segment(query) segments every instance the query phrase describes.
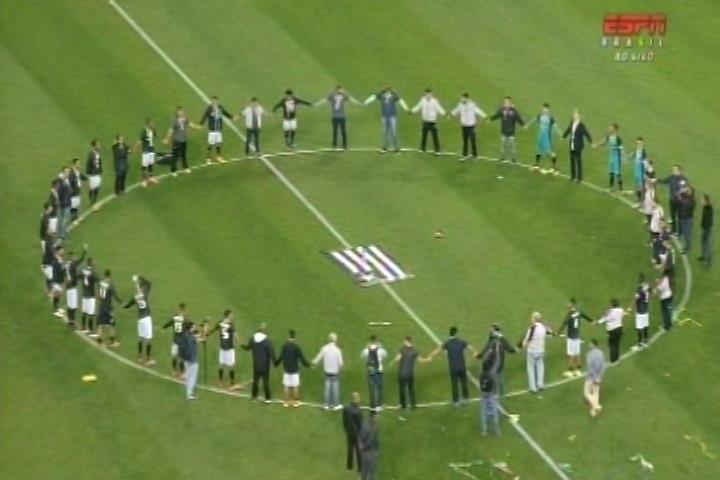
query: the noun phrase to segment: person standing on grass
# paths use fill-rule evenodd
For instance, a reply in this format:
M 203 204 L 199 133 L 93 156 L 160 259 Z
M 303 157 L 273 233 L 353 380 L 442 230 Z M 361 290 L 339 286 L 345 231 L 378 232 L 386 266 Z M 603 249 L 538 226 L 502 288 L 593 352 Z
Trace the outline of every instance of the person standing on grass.
M 69 176 L 69 180 L 71 189 L 71 202 L 70 217 L 74 225 L 77 225 L 77 221 L 79 216 L 79 210 L 81 203 L 81 195 L 82 181 L 84 177 L 80 168 L 78 159 L 74 158 L 71 164 Z
M 228 309 L 224 311 L 222 320 L 219 322 L 207 333 L 207 338 L 218 330 L 219 334 L 218 378 L 221 386 L 225 388 L 224 374 L 227 370 L 229 382 L 228 390 L 234 391 L 241 387 L 235 382 L 235 369 L 236 359 L 235 350 L 236 330 L 233 321 L 233 315 L 232 310 Z
M 439 155 L 441 149 L 438 134 L 438 129 L 437 125 L 438 117 L 446 115 L 446 112 L 438 101 L 434 96 L 431 89 L 427 88 L 424 95 L 419 101 L 410 111 L 411 114 L 421 112 L 422 125 L 420 151 L 425 154 L 426 150 L 428 133 L 432 135 L 433 147 L 435 155 Z
M 690 252 L 692 244 L 692 235 L 694 215 L 696 204 L 694 191 L 692 187 L 689 186 L 680 193 L 678 204 L 678 219 L 680 223 L 679 233 L 683 240 L 684 244 L 684 249 L 680 252 L 683 254 L 687 254 Z
M 362 459 L 361 480 L 375 480 L 377 472 L 379 448 L 379 437 L 377 421 L 377 411 L 371 410 L 367 420 L 363 423 L 360 431 L 359 440 L 360 447 L 362 454 Z
M 165 323 L 162 328 L 165 329 L 172 326 L 173 330 L 173 342 L 171 346 L 171 359 L 173 374 L 176 378 L 182 378 L 184 374 L 184 364 L 179 356 L 179 351 L 181 339 L 185 326 L 185 324 L 190 322 L 187 316 L 186 307 L 185 303 L 180 303 L 176 314 Z
M 672 283 L 670 271 L 666 268 L 663 272 L 661 277 L 657 280 L 654 292 L 659 298 L 664 331 L 668 331 L 672 329 L 673 323 L 673 298 Z
M 501 149 L 500 160 L 503 162 L 508 162 L 508 156 L 514 164 L 516 161 L 516 143 L 515 138 L 517 125 L 524 126 L 524 122 L 522 118 L 513 103 L 511 97 L 505 96 L 501 106 L 487 121 L 494 121 L 500 119 L 501 141 Z
M 644 274 L 640 273 L 638 277 L 638 285 L 635 294 L 635 324 L 637 333 L 638 341 L 637 345 L 633 349 L 635 350 L 644 348 L 648 346 L 649 328 L 649 311 L 650 285 L 646 280 Z
M 432 359 L 443 350 L 447 353 L 448 364 L 452 395 L 453 406 L 460 406 L 459 386 L 462 393 L 462 399 L 465 403 L 469 398 L 467 379 L 467 371 L 465 359 L 465 350 L 469 349 L 473 355 L 477 355 L 477 351 L 464 340 L 457 336 L 458 332 L 458 328 L 454 326 L 449 329 L 449 338 L 434 350 L 430 355 L 430 359 Z
M 348 471 L 353 471 L 353 462 L 355 459 L 356 467 L 359 474 L 362 470 L 362 459 L 359 441 L 360 434 L 363 423 L 363 415 L 360 406 L 360 396 L 358 392 L 351 393 L 351 401 L 347 404 L 343 410 L 342 417 L 343 428 L 345 432 L 347 444 L 346 467 Z
M 475 357 L 482 361 L 483 369 L 487 371 L 492 378 L 494 386 L 501 397 L 504 393 L 504 379 L 503 372 L 506 353 L 515 354 L 517 350 L 504 336 L 499 324 L 493 323 L 490 331 L 488 340 L 485 346 Z
M 61 296 L 62 297 L 65 274 L 63 267 L 65 263 L 65 251 L 62 245 L 54 246 L 50 246 L 52 253 L 50 261 L 49 276 L 49 285 L 48 294 L 52 304 L 53 315 L 61 319 L 65 318 L 65 313 L 60 306 Z
M 378 411 L 382 410 L 384 381 L 383 377 L 384 367 L 383 362 L 387 356 L 387 352 L 383 346 L 378 342 L 376 335 L 371 335 L 369 343 L 361 352 L 361 359 L 366 363 L 369 392 L 370 408 Z
M 155 146 L 157 135 L 154 123 L 152 119 L 146 118 L 144 127 L 140 131 L 138 139 L 135 146 L 135 150 L 141 149 L 141 158 L 142 182 L 143 186 L 147 186 L 151 183 L 156 185 L 157 181 L 153 172 L 155 161 Z
M 647 174 L 647 155 L 644 140 L 642 136 L 636 138 L 636 146 L 635 151 L 630 155 L 633 160 L 633 175 L 635 188 L 638 204 L 642 203 L 646 188 Z
M 604 357 L 602 352 L 598 347 L 598 343 L 596 339 L 591 339 L 590 343 L 590 347 L 586 356 L 586 360 L 587 372 L 584 387 L 584 396 L 590 407 L 590 414 L 593 418 L 600 413 L 602 409 L 600 402 L 600 387 L 606 366 Z
M 296 332 L 291 329 L 288 333 L 288 338 L 281 348 L 279 356 L 275 361 L 275 366 L 283 365 L 283 383 L 285 398 L 283 405 L 285 407 L 298 407 L 302 404 L 299 399 L 300 375 L 300 365 L 309 368 L 311 367 L 310 363 L 305 359 L 302 349 L 296 342 Z
M 285 92 L 285 97 L 283 98 L 273 107 L 272 112 L 282 109 L 283 115 L 282 127 L 284 134 L 285 145 L 287 149 L 291 149 L 295 148 L 295 136 L 297 128 L 297 107 L 302 105 L 307 106 L 311 106 L 313 105 L 309 102 L 296 97 L 291 89 L 287 89 Z
M 187 321 L 183 323 L 183 330 L 180 337 L 179 344 L 179 358 L 183 361 L 185 372 L 186 400 L 196 400 L 194 392 L 197 381 L 199 367 L 198 363 L 197 340 L 192 322 Z
M 543 322 L 540 312 L 533 312 L 531 316 L 531 323 L 522 341 L 522 347 L 527 351 L 527 373 L 528 377 L 529 391 L 534 394 L 544 390 L 544 374 L 545 368 L 544 361 L 546 337 L 553 333 Z
M 487 436 L 487 430 L 488 422 L 492 422 L 495 435 L 500 436 L 499 420 L 500 414 L 499 397 L 496 386 L 493 380 L 493 376 L 490 372 L 483 370 L 479 382 L 481 398 L 481 434 L 483 437 Z
M 397 131 L 397 105 L 407 112 L 409 110 L 407 105 L 400 95 L 394 91 L 391 85 L 387 83 L 381 92 L 370 95 L 363 103 L 367 106 L 376 100 L 380 103 L 381 109 L 381 117 L 383 129 L 383 145 L 381 150 L 384 154 L 391 148 L 397 153 L 399 150 Z
M 681 192 L 689 186 L 688 180 L 682 172 L 680 165 L 675 164 L 672 168 L 672 173 L 667 177 L 659 179 L 658 182 L 661 184 L 667 185 L 669 190 L 669 217 L 668 221 L 671 225 L 673 235 L 674 234 L 679 234 L 679 223 L 678 210 Z
M 129 163 L 128 159 L 130 152 L 128 145 L 126 144 L 123 136 L 118 134 L 112 146 L 114 171 L 115 175 L 114 190 L 116 195 L 125 194 L 126 183 L 126 179 L 129 167 Z
M 620 346 L 622 335 L 622 322 L 623 318 L 627 313 L 620 305 L 619 300 L 612 298 L 610 304 L 610 309 L 595 323 L 600 324 L 605 324 L 608 335 L 609 355 L 610 364 L 614 364 L 618 362 L 620 355 Z
M 533 170 L 540 170 L 540 161 L 542 157 L 550 156 L 552 166 L 549 172 L 556 173 L 560 173 L 557 169 L 557 156 L 553 148 L 552 136 L 554 131 L 562 136 L 562 132 L 559 128 L 550 110 L 550 105 L 547 103 L 543 103 L 539 114 L 524 126 L 524 130 L 528 128 L 537 121 L 538 127 L 537 142 L 535 160 Z
M 608 145 L 608 167 L 609 177 L 608 192 L 612 192 L 617 181 L 618 193 L 623 191 L 622 169 L 623 149 L 622 140 L 618 133 L 619 127 L 618 123 L 612 123 L 608 128 L 607 136 L 600 143 L 591 145 L 593 149 L 604 145 Z
M 709 194 L 704 194 L 702 198 L 702 205 L 701 228 L 702 232 L 701 241 L 701 256 L 697 258 L 705 267 L 709 268 L 712 264 L 712 231 L 714 219 L 714 213 Z
M 80 280 L 82 288 L 82 299 L 81 306 L 82 310 L 81 325 L 83 334 L 87 334 L 91 337 L 96 337 L 94 324 L 96 312 L 96 301 L 98 281 L 97 277 L 94 271 L 94 267 L 92 258 L 87 258 L 85 265 L 80 272 L 81 278 Z
M 217 96 L 213 96 L 210 103 L 205 110 L 199 124 L 202 125 L 207 121 L 208 131 L 208 142 L 206 163 L 209 165 L 214 162 L 222 163 L 226 162 L 221 154 L 223 140 L 222 136 L 222 132 L 224 121 L 224 116 L 230 119 L 234 116 L 229 112 L 220 104 Z M 215 156 L 213 160 L 213 149 L 215 152 Z
M 119 303 L 123 302 L 115 290 L 113 283 L 110 270 L 106 269 L 104 273 L 104 277 L 98 284 L 98 298 L 100 303 L 98 317 L 98 333 L 97 340 L 98 344 L 102 345 L 104 341 L 107 341 L 107 346 L 114 348 L 119 347 L 120 343 L 116 341 L 115 322 L 113 308 L 113 300 Z
M 189 120 L 182 106 L 178 106 L 176 110 L 175 116 L 162 143 L 168 145 L 172 139 L 172 155 L 171 172 L 173 176 L 177 176 L 177 168 L 178 162 L 181 162 L 183 173 L 191 173 L 192 171 L 189 167 L 187 159 L 187 136 L 188 128 L 201 129 L 201 126 Z
M 58 235 L 60 239 L 65 239 L 71 220 L 72 196 L 72 188 L 70 182 L 70 169 L 64 166 L 59 173 L 59 180 L 57 189 L 58 195 Z
M 430 360 L 421 356 L 412 343 L 412 337 L 406 336 L 399 352 L 393 360 L 391 364 L 399 363 L 398 372 L 399 401 L 402 409 L 406 409 L 408 405 L 408 396 L 410 407 L 414 409 L 417 407 L 414 380 L 414 369 L 416 361 L 424 363 Z
M 79 305 L 78 298 L 79 267 L 86 257 L 88 246 L 84 245 L 82 255 L 76 259 L 72 251 L 68 253 L 68 257 L 63 266 L 64 274 L 64 282 L 66 298 L 66 302 L 68 323 L 71 328 L 75 329 L 76 321 L 76 316 Z
M 469 93 L 463 93 L 459 103 L 450 113 L 451 116 L 459 116 L 461 127 L 463 145 L 461 161 L 471 158 L 468 153 L 471 153 L 472 158 L 477 158 L 477 151 L 475 127 L 479 118 L 482 120 L 488 117 L 470 98 Z
M 96 139 L 91 140 L 91 149 L 87 156 L 85 173 L 88 178 L 88 194 L 91 206 L 94 211 L 98 211 L 100 207 L 96 204 L 99 194 L 99 192 L 102 181 L 102 168 L 101 149 L 100 142 Z
M 563 138 L 569 138 L 570 166 L 571 175 L 570 176 L 570 181 L 575 181 L 578 183 L 582 182 L 583 174 L 582 153 L 584 148 L 584 142 L 592 143 L 592 139 L 590 134 L 581 118 L 580 112 L 576 109 L 573 113 L 573 117 L 563 134 Z
M 265 323 L 261 323 L 256 333 L 251 336 L 247 343 L 241 347 L 247 351 L 251 351 L 253 359 L 253 376 L 251 396 L 253 401 L 257 399 L 260 381 L 262 380 L 265 400 L 265 403 L 270 403 L 271 397 L 269 382 L 269 376 L 271 367 L 275 360 L 275 357 L 272 343 L 266 333 L 267 327 Z
M 568 370 L 562 374 L 566 377 L 582 376 L 581 367 L 581 362 L 580 358 L 581 350 L 580 327 L 582 318 L 592 323 L 592 318 L 579 309 L 575 298 L 571 298 L 567 306 L 567 313 L 562 323 L 557 331 L 561 332 L 566 329 L 565 333 L 560 333 L 560 336 L 566 336 L 566 351 L 568 362 Z
M 338 133 L 341 137 L 341 148 L 346 151 L 348 147 L 347 139 L 345 106 L 348 101 L 362 107 L 362 103 L 346 92 L 341 85 L 337 85 L 335 89 L 324 98 L 315 103 L 314 106 L 319 106 L 327 102 L 330 106 L 331 110 L 332 138 L 332 148 L 337 150 L 338 142 Z
M 129 299 L 123 308 L 129 308 L 136 305 L 138 317 L 137 325 L 138 339 L 138 363 L 149 367 L 156 364 L 151 355 L 152 349 L 153 327 L 149 299 L 150 292 L 152 285 L 150 281 L 143 277 L 138 275 L 133 275 L 132 279 L 135 289 L 135 293 L 133 297 Z
M 252 97 L 249 104 L 245 107 L 241 113 L 244 119 L 246 130 L 245 152 L 246 156 L 250 155 L 251 144 L 254 151 L 255 155 L 260 155 L 260 132 L 262 124 L 262 117 L 268 114 L 266 112 L 256 97 Z
M 341 349 L 337 345 L 338 337 L 334 332 L 329 334 L 327 344 L 323 346 L 313 360 L 311 364 L 316 365 L 323 361 L 323 370 L 325 375 L 324 390 L 324 404 L 323 409 L 327 411 L 341 409 L 340 398 L 340 372 L 343 366 L 343 358 Z

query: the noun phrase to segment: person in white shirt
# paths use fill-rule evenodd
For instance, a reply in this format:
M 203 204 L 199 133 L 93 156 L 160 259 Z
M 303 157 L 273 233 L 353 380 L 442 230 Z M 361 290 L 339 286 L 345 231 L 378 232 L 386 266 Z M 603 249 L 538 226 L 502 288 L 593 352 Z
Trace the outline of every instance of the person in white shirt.
M 245 152 L 246 156 L 250 155 L 251 144 L 254 151 L 255 155 L 260 155 L 261 150 L 259 140 L 260 134 L 260 130 L 262 126 L 262 117 L 269 115 L 258 101 L 257 97 L 252 97 L 249 104 L 242 110 L 241 115 L 244 120 L 246 131 Z M 239 119 L 239 116 L 235 116 L 234 120 Z
M 615 364 L 619 360 L 620 352 L 620 344 L 622 336 L 622 318 L 628 313 L 620 305 L 619 301 L 616 299 L 611 299 L 611 307 L 597 322 L 597 324 L 605 324 L 608 335 L 609 357 L 611 364 Z
M 479 117 L 481 120 L 488 117 L 470 98 L 469 93 L 463 93 L 457 106 L 451 111 L 450 115 L 455 116 L 459 116 L 461 126 L 463 145 L 461 161 L 468 159 L 468 149 L 472 154 L 472 158 L 477 158 L 477 153 L 475 127 Z
M 658 279 L 654 290 L 660 301 L 661 311 L 663 323 L 663 328 L 668 332 L 672 327 L 672 306 L 673 294 L 671 286 L 670 273 L 667 268 L 665 269 L 661 278 Z
M 421 112 L 422 124 L 422 132 L 420 148 L 422 154 L 426 152 L 427 139 L 428 133 L 432 134 L 433 146 L 435 155 L 439 155 L 440 151 L 440 145 L 437 124 L 438 116 L 445 116 L 446 112 L 434 96 L 431 89 L 427 87 L 425 94 L 415 106 L 411 109 L 410 114 L 414 113 Z
M 368 344 L 361 352 L 361 359 L 366 363 L 368 380 L 369 394 L 369 400 L 371 409 L 382 410 L 383 398 L 383 381 L 384 361 L 387 356 L 387 352 L 383 346 L 378 342 L 376 336 L 372 335 Z
M 530 393 L 536 393 L 544 389 L 544 359 L 546 336 L 552 334 L 550 328 L 545 325 L 539 312 L 533 312 L 531 316 L 531 323 L 522 341 L 522 347 L 527 351 L 527 369 L 529 388 Z
M 322 361 L 325 375 L 324 396 L 324 410 L 337 410 L 341 409 L 340 398 L 339 375 L 343 365 L 343 359 L 341 350 L 337 345 L 337 335 L 334 333 L 329 333 L 329 342 L 323 346 L 312 362 L 315 366 Z

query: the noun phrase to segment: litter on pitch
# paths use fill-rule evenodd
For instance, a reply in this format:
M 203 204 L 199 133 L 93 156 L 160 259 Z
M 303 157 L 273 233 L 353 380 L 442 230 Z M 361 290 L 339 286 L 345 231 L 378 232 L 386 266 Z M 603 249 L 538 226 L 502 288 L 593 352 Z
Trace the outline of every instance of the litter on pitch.
M 382 321 L 373 321 L 366 323 L 370 326 L 392 326 L 393 324 L 392 322 Z
M 387 251 L 376 245 L 369 245 L 326 252 L 328 256 L 357 282 L 359 286 L 367 287 L 383 283 L 393 283 L 415 277 L 403 269 Z
M 86 374 L 81 377 L 81 380 L 86 383 L 90 383 L 98 381 L 97 380 L 97 376 L 94 374 Z
M 700 449 L 702 454 L 709 458 L 714 459 L 717 457 L 713 453 L 709 452 L 706 444 L 700 438 L 696 436 L 692 436 L 688 434 L 684 434 L 684 439 L 696 443 Z
M 638 453 L 632 457 L 630 457 L 630 461 L 635 462 L 639 462 L 643 470 L 651 472 L 654 472 L 654 465 L 648 461 L 643 457 L 643 455 Z

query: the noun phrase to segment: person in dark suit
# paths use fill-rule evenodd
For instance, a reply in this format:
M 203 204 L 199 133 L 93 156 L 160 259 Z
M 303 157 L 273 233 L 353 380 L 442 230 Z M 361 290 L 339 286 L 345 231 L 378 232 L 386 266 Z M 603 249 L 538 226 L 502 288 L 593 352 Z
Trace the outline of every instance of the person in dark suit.
M 570 181 L 574 180 L 579 183 L 582 181 L 582 152 L 585 140 L 592 144 L 592 139 L 585 125 L 581 120 L 580 112 L 576 109 L 573 113 L 573 118 L 566 129 L 563 134 L 563 138 L 569 138 L 570 161 L 571 171 Z
M 342 418 L 344 430 L 346 434 L 347 444 L 347 454 L 346 467 L 350 472 L 353 468 L 353 458 L 355 457 L 357 461 L 357 471 L 362 472 L 362 464 L 359 438 L 363 423 L 363 415 L 359 405 L 360 401 L 360 396 L 358 392 L 351 393 L 351 401 L 343 410 Z
M 362 453 L 362 463 L 361 480 L 376 480 L 379 445 L 377 418 L 377 410 L 371 410 L 367 421 L 363 423 L 360 433 L 359 442 Z
M 258 395 L 260 380 L 263 384 L 265 403 L 271 403 L 271 397 L 269 383 L 269 379 L 270 369 L 275 360 L 275 356 L 272 343 L 266 333 L 266 324 L 262 323 L 257 331 L 242 348 L 247 351 L 251 351 L 253 359 L 253 378 L 251 396 L 252 400 L 256 400 Z

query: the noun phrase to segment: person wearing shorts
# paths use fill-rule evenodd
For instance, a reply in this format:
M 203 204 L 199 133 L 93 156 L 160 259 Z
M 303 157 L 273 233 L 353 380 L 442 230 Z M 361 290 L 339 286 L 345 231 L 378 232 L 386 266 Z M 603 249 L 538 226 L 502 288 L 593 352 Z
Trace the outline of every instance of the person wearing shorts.
M 86 168 L 85 173 L 88 179 L 88 193 L 90 204 L 94 211 L 99 210 L 99 206 L 96 204 L 102 182 L 102 168 L 101 149 L 99 141 L 96 139 L 91 140 L 91 150 L 88 154 L 86 162 Z
M 219 332 L 219 339 L 218 376 L 221 386 L 225 387 L 224 374 L 227 370 L 229 382 L 228 390 L 236 390 L 241 387 L 236 383 L 235 372 L 236 357 L 235 350 L 236 330 L 233 321 L 233 312 L 228 308 L 223 315 L 223 319 L 211 330 L 207 334 L 208 337 L 215 332 Z
M 288 333 L 288 338 L 281 348 L 279 356 L 275 361 L 275 366 L 283 365 L 283 371 L 282 382 L 284 389 L 285 398 L 283 404 L 286 407 L 292 406 L 297 407 L 301 405 L 299 398 L 300 376 L 300 364 L 306 368 L 311 366 L 304 356 L 302 349 L 296 342 L 296 332 L 291 329 Z
M 202 117 L 199 123 L 202 126 L 207 120 L 208 129 L 207 164 L 211 164 L 215 161 L 219 163 L 224 163 L 226 162 L 221 155 L 222 144 L 223 140 L 222 137 L 223 117 L 232 118 L 234 116 L 220 104 L 217 96 L 213 96 Z M 214 149 L 215 156 L 214 160 L 211 156 Z
M 138 343 L 137 347 L 138 353 L 138 363 L 149 367 L 155 365 L 156 362 L 151 358 L 153 331 L 152 320 L 149 299 L 151 284 L 146 278 L 137 275 L 133 275 L 132 280 L 135 287 L 135 294 L 124 306 L 124 308 L 137 307 L 138 319 L 137 323 L 138 333 Z
M 593 319 L 577 308 L 576 299 L 571 298 L 567 306 L 567 314 L 557 331 L 562 333 L 559 334 L 566 337 L 566 353 L 568 361 L 568 369 L 563 375 L 567 377 L 577 376 L 581 376 L 581 359 L 580 361 L 581 349 L 580 326 L 582 318 L 591 323 Z
M 64 279 L 68 324 L 71 328 L 75 328 L 76 315 L 78 308 L 78 284 L 80 277 L 78 269 L 85 258 L 87 251 L 87 245 L 85 245 L 81 256 L 76 260 L 72 251 L 68 253 L 68 257 L 66 261 L 63 265 L 64 275 Z
M 141 166 L 143 186 L 147 186 L 151 183 L 156 184 L 157 180 L 154 175 L 153 171 L 155 162 L 155 146 L 157 134 L 153 120 L 147 117 L 144 127 L 140 131 L 137 143 L 135 149 L 140 148 L 142 153 L 141 156 Z
M 295 96 L 292 90 L 289 89 L 285 91 L 285 96 L 271 109 L 274 112 L 282 108 L 282 129 L 283 129 L 285 145 L 287 149 L 293 149 L 295 146 L 295 135 L 297 128 L 297 107 L 302 105 L 307 106 L 313 106 L 310 102 L 299 98 Z
M 177 378 L 181 378 L 184 374 L 184 364 L 179 357 L 179 345 L 184 329 L 184 324 L 189 321 L 186 312 L 186 306 L 184 303 L 180 303 L 176 314 L 165 323 L 161 328 L 166 329 L 172 326 L 173 330 L 173 342 L 170 350 L 173 374 Z
M 85 265 L 80 272 L 80 281 L 82 289 L 81 313 L 82 333 L 92 336 L 96 336 L 94 332 L 94 323 L 96 312 L 96 293 L 98 280 L 94 272 L 93 263 L 92 258 L 88 258 Z
M 648 343 L 649 323 L 649 310 L 650 284 L 646 282 L 645 275 L 640 272 L 638 279 L 638 284 L 635 296 L 635 323 L 638 339 L 638 344 L 632 349 L 639 349 L 647 347 Z
M 116 292 L 111 277 L 111 270 L 105 270 L 104 277 L 98 284 L 98 295 L 100 302 L 98 318 L 98 331 L 97 342 L 102 345 L 106 339 L 108 347 L 117 348 L 120 344 L 116 341 L 115 334 L 115 322 L 113 312 L 113 300 L 119 303 L 122 301 Z

